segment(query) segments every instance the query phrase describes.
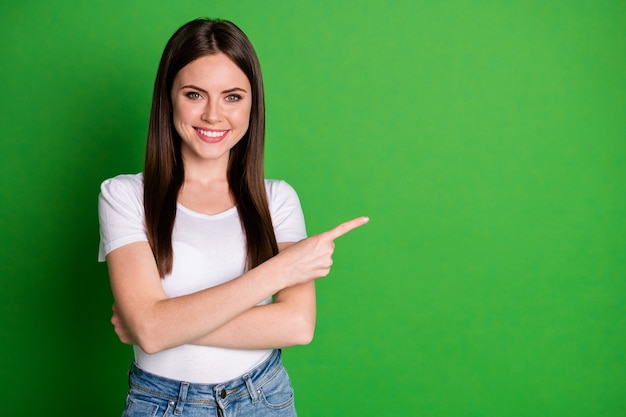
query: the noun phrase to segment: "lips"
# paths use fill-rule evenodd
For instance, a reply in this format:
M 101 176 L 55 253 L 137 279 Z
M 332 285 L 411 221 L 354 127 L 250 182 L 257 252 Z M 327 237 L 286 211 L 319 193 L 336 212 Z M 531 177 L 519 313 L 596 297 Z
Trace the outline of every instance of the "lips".
M 194 128 L 198 134 L 201 139 L 206 142 L 215 143 L 220 141 L 228 134 L 229 130 L 206 130 L 199 128 Z

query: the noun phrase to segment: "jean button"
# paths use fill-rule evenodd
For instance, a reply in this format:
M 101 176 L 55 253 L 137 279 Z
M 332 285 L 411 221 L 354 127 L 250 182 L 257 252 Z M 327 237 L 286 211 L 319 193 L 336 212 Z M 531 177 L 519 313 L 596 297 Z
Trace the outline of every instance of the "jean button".
M 227 394 L 225 389 L 222 389 L 220 393 L 220 397 L 223 399 L 227 397 L 226 396 Z

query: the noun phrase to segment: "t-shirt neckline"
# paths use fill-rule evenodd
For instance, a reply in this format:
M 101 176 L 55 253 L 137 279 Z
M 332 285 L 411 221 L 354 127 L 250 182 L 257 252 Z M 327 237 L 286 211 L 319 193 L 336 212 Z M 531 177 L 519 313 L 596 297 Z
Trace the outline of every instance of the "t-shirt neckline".
M 231 215 L 232 213 L 236 213 L 236 206 L 231 207 L 222 212 L 214 214 L 208 214 L 195 211 L 186 207 L 179 202 L 177 202 L 177 208 L 183 212 L 194 217 L 208 219 L 219 219 Z

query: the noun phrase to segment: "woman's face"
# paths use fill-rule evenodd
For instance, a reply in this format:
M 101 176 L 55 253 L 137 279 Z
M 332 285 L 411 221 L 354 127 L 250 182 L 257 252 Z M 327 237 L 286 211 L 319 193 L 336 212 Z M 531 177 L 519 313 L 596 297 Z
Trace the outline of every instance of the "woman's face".
M 181 139 L 181 152 L 185 165 L 213 161 L 227 164 L 230 150 L 241 139 L 248 129 L 252 100 L 251 86 L 246 74 L 228 57 L 221 52 L 199 58 L 189 63 L 179 71 L 173 83 L 171 94 L 173 109 L 173 124 Z

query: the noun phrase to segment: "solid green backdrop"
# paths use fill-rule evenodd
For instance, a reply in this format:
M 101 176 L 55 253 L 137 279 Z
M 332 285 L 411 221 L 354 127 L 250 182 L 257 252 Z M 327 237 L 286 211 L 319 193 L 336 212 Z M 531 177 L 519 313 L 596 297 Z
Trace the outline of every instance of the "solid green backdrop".
M 0 5 L 2 158 L 0 203 L 2 288 L 0 299 L 4 414 L 118 416 L 124 403 L 131 348 L 118 342 L 109 322 L 112 301 L 105 264 L 97 264 L 98 231 L 96 202 L 100 181 L 117 174 L 141 171 L 153 79 L 163 46 L 175 29 L 198 15 L 234 20 L 251 38 L 262 61 L 267 95 L 267 176 L 288 180 L 300 194 L 310 233 L 320 232 L 357 215 L 371 216 L 370 224 L 338 240 L 333 273 L 318 283 L 318 328 L 312 345 L 285 350 L 285 361 L 292 376 L 300 416 L 625 416 L 626 412 L 626 5 L 623 1 L 368 1 L 285 2 L 281 1 L 20 1 Z

